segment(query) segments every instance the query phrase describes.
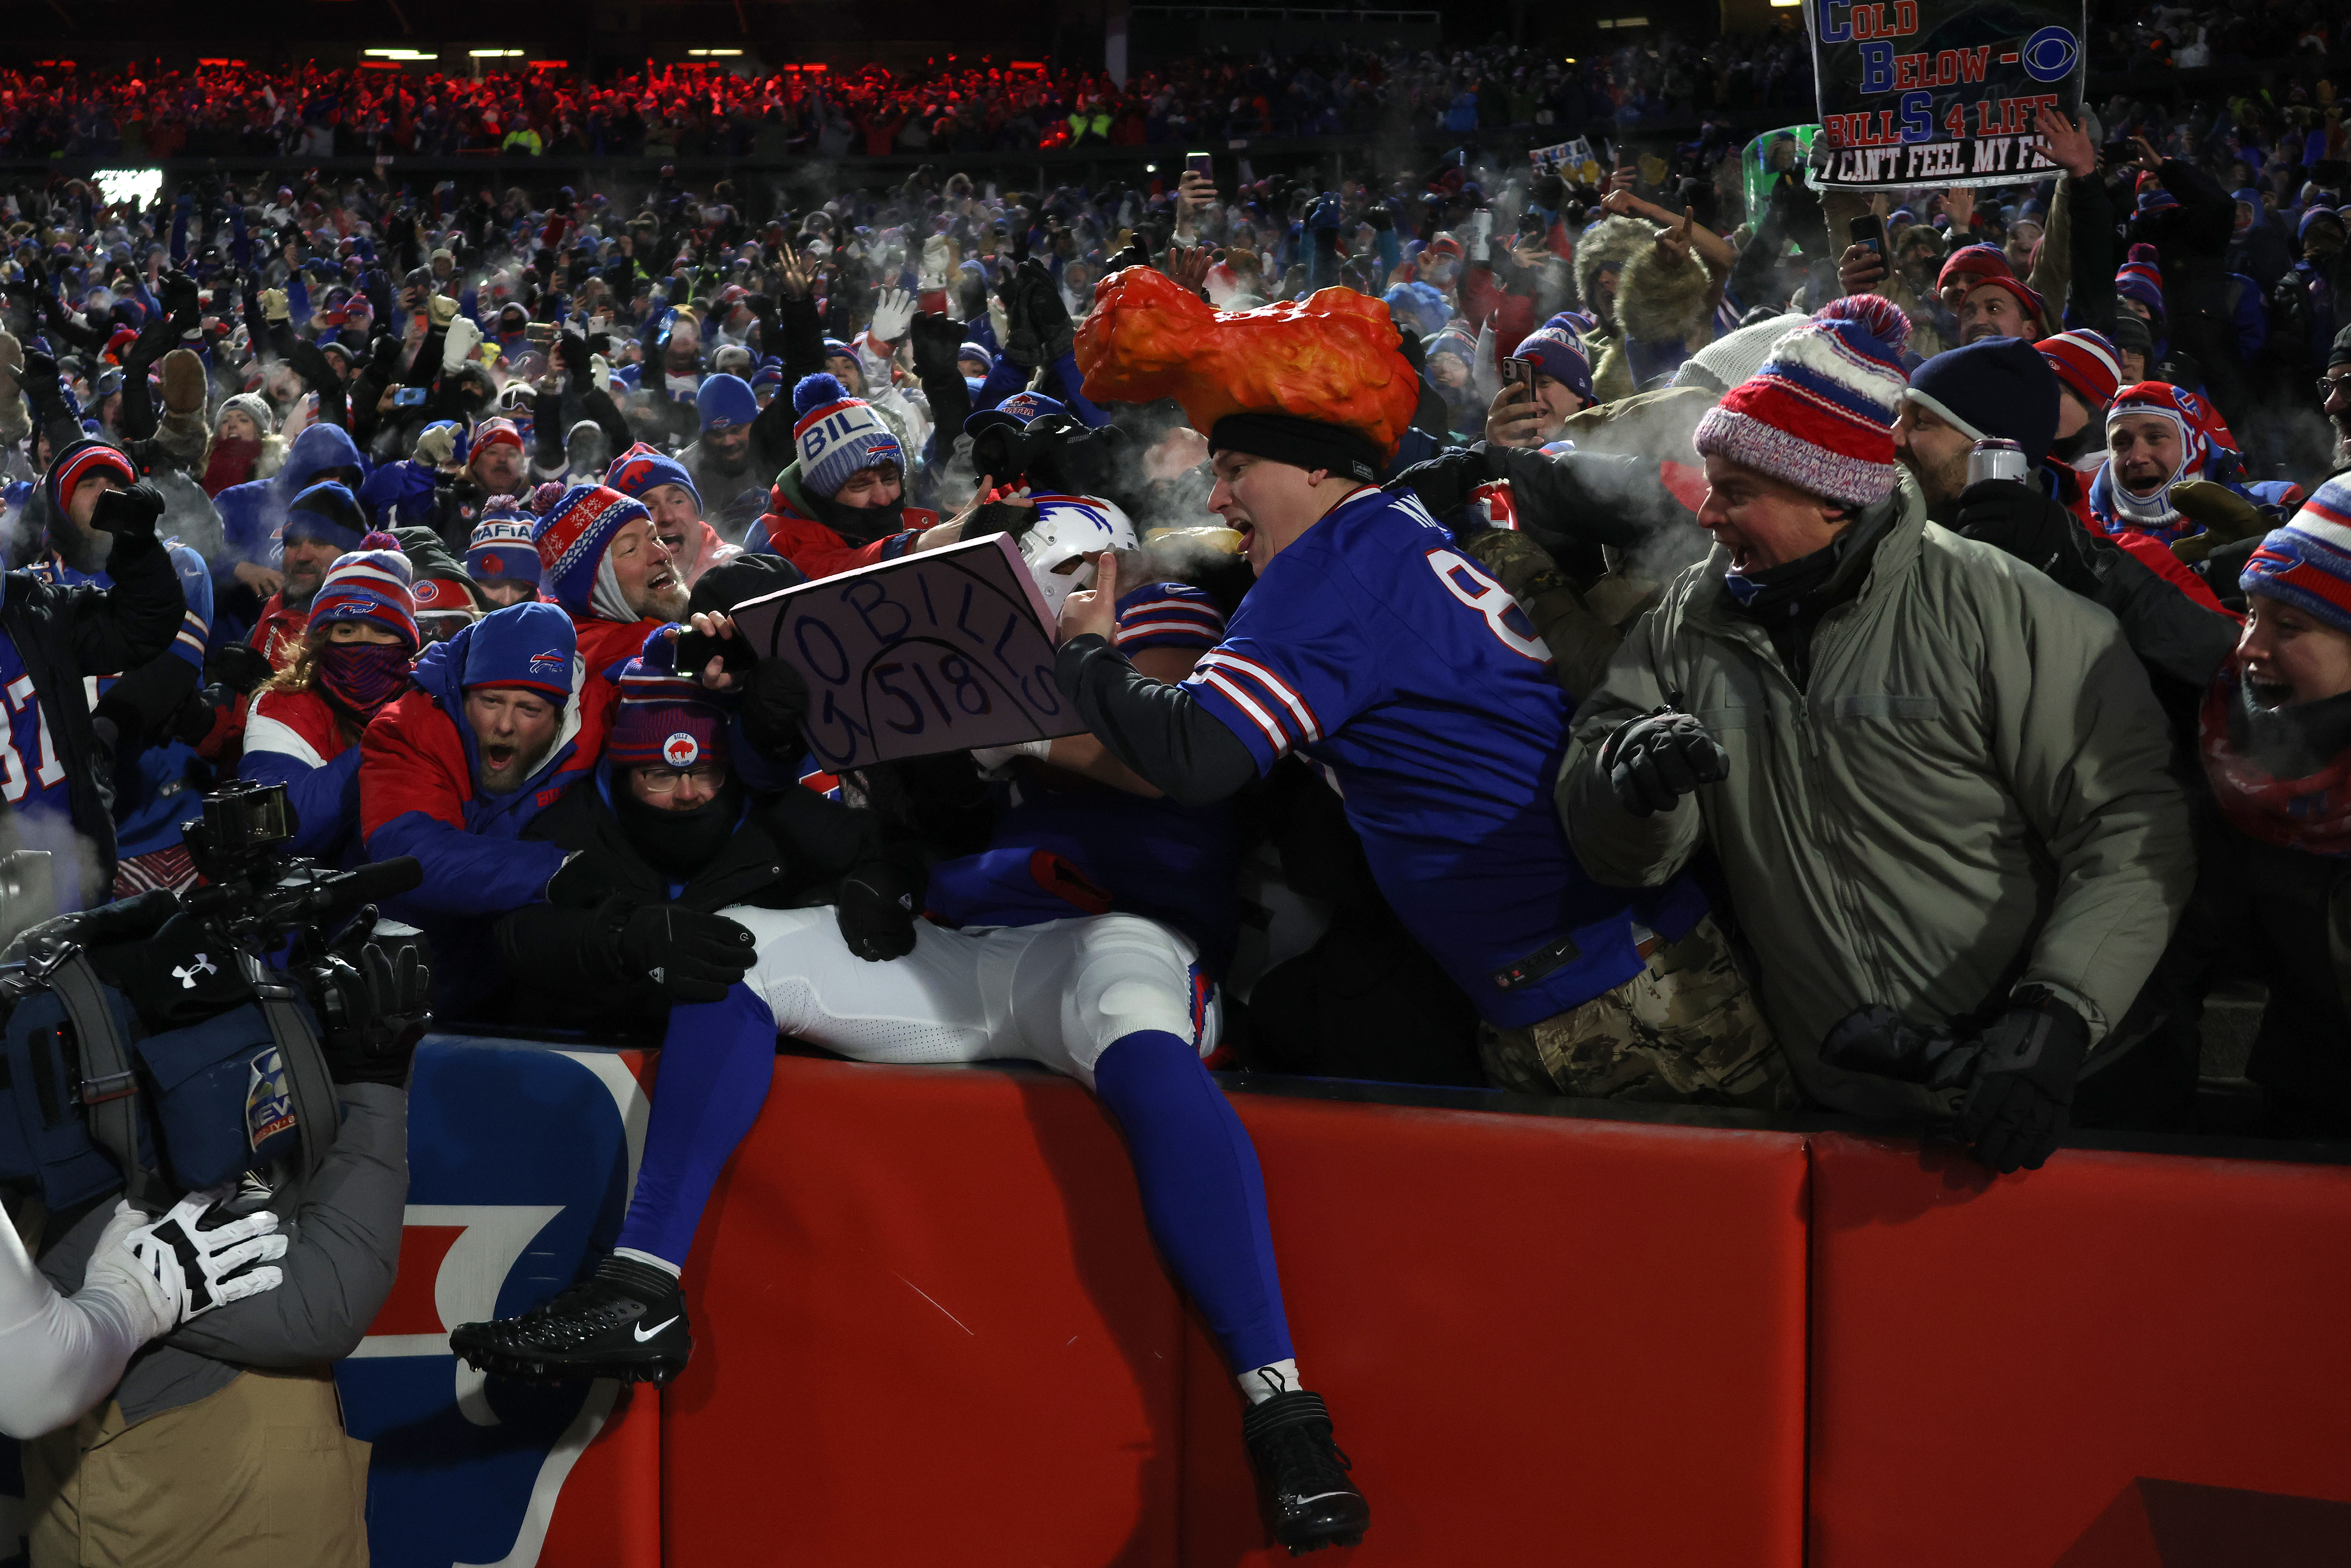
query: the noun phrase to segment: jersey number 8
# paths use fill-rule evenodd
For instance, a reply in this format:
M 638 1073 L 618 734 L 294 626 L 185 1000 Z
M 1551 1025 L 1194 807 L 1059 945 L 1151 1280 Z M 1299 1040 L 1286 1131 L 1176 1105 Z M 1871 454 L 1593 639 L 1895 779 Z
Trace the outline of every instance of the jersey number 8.
M 1548 664 L 1553 655 L 1510 593 L 1466 558 L 1449 549 L 1440 549 L 1426 551 L 1426 559 L 1440 581 L 1453 597 L 1482 616 L 1493 635 L 1513 653 L 1531 660 Z

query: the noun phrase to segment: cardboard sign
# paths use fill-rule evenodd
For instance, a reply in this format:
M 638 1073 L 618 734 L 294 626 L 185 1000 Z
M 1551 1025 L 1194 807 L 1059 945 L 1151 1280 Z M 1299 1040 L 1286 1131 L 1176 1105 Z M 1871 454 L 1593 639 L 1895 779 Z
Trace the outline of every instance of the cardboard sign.
M 1822 184 L 1870 189 L 2014 184 L 2054 173 L 2034 122 L 2042 107 L 2056 108 L 2079 122 L 2085 68 L 2085 7 L 2076 0 L 2005 0 L 1998 5 L 1958 0 L 1806 0 L 1804 12 L 1813 50 L 1821 134 L 1813 150 Z
M 782 658 L 800 670 L 811 693 L 805 735 L 820 765 L 836 772 L 889 760 L 1082 733 L 1084 727 L 1054 682 L 1056 639 L 1042 597 L 1012 541 L 999 534 L 815 580 L 747 602 L 733 612 L 736 623 L 762 658 Z

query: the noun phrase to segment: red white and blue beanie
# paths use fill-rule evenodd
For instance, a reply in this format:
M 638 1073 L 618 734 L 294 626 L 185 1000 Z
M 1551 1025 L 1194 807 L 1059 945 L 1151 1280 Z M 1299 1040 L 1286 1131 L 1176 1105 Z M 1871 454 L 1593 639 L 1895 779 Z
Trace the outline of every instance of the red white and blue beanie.
M 649 519 L 648 510 L 640 501 L 607 486 L 582 485 L 569 488 L 556 507 L 538 524 L 533 536 L 542 565 L 542 587 L 574 613 L 584 618 L 591 615 L 599 566 L 615 534 L 632 520 Z
M 2152 245 L 2137 244 L 2131 247 L 2129 258 L 2116 271 L 2114 286 L 2117 294 L 2144 305 L 2158 318 L 2166 316 L 2163 279 L 2158 264 L 2159 254 Z
M 470 534 L 465 562 L 468 576 L 477 581 L 525 581 L 536 588 L 541 583 L 543 568 L 533 537 L 534 521 L 518 511 L 507 515 L 486 515 Z
M 102 473 L 113 477 L 120 486 L 128 488 L 139 482 L 139 470 L 131 457 L 120 449 L 100 439 L 88 438 L 68 445 L 52 465 L 44 481 L 49 503 L 61 517 L 66 514 L 73 493 L 85 479 Z
M 686 467 L 674 457 L 641 441 L 619 455 L 609 465 L 601 482 L 607 486 L 641 500 L 652 490 L 665 485 L 680 486 L 694 498 L 698 510 L 703 502 Z
M 1510 358 L 1533 363 L 1542 373 L 1570 388 L 1588 403 L 1595 400 L 1589 356 L 1576 332 L 1564 327 L 1548 324 L 1525 337 Z
M 2338 476 L 2323 485 L 2285 526 L 2269 533 L 2243 569 L 2240 581 L 2244 592 L 2273 598 L 2305 612 L 2339 631 L 2351 632 L 2351 478 Z
M 468 461 L 485 452 L 491 446 L 505 444 L 528 452 L 528 446 L 518 426 L 510 418 L 494 417 L 481 423 L 473 434 Z
M 1974 279 L 1991 277 L 2013 277 L 2013 269 L 2002 250 L 1998 246 L 1979 243 L 1960 246 L 1952 251 L 1938 273 L 1938 290 L 1959 278 L 1971 287 Z
M 618 703 L 606 745 L 605 760 L 618 768 L 664 767 L 679 769 L 728 761 L 728 713 L 715 695 L 691 675 L 679 674 L 674 669 L 674 637 L 681 628 L 664 625 L 650 634 L 639 656 L 629 661 L 618 678 Z
M 900 440 L 868 402 L 850 395 L 836 377 L 820 371 L 804 378 L 794 387 L 793 402 L 799 419 L 792 429 L 802 484 L 809 492 L 830 500 L 857 472 L 885 465 L 896 465 L 903 480 L 906 465 Z
M 421 644 L 410 563 L 393 535 L 372 531 L 360 538 L 359 550 L 338 557 L 329 567 L 313 600 L 308 623 L 312 627 L 343 621 L 371 622 L 394 633 L 413 654 Z
M 2093 410 L 2102 411 L 2119 391 L 2121 372 L 2118 350 L 2105 335 L 2088 329 L 2076 329 L 2041 339 L 2034 345 L 2063 383 L 2079 393 Z
M 559 605 L 535 601 L 503 608 L 483 618 L 466 630 L 467 643 L 461 684 L 462 688 L 514 687 L 540 693 L 560 706 L 572 696 L 578 638 L 569 615 Z
M 1719 455 L 1817 496 L 1855 506 L 1868 506 L 1885 498 L 1897 483 L 1892 428 L 1907 380 L 1900 360 L 1910 331 L 1907 316 L 1882 296 L 1864 294 L 1834 300 L 1777 342 L 1755 376 L 1727 392 L 1698 423 L 1693 444 L 1702 455 Z

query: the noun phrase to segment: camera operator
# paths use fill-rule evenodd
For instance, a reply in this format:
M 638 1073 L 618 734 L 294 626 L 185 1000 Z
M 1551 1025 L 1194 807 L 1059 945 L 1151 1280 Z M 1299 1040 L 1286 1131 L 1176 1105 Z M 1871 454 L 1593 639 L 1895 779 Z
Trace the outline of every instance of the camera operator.
M 165 508 L 162 496 L 142 481 L 127 454 L 91 439 L 61 451 L 44 481 L 44 495 L 60 527 L 114 538 L 104 564 L 112 584 L 52 582 L 28 571 L 10 573 L 0 602 L 0 687 L 9 693 L 5 765 L 14 814 L 5 835 L 25 847 L 49 850 L 76 873 L 58 881 L 60 908 L 84 908 L 110 897 L 116 869 L 117 842 L 107 781 L 112 737 L 95 719 L 87 694 L 89 678 L 146 666 L 170 653 L 188 608 L 172 556 L 156 538 L 154 526 Z
M 271 792 L 266 834 L 246 835 L 235 853 L 213 856 L 192 832 L 190 845 L 211 884 L 184 899 L 160 894 L 49 922 L 26 936 L 11 1053 L 60 1032 L 26 1009 L 61 1003 L 95 1086 L 111 1083 L 109 1062 L 213 1062 L 166 1089 L 150 1071 L 121 1072 L 131 1091 L 84 1098 L 89 1162 L 104 1171 L 98 1193 L 52 1162 L 39 1175 L 60 1183 L 38 1262 L 57 1288 L 112 1270 L 124 1240 L 167 1291 L 174 1261 L 190 1300 L 179 1326 L 134 1360 L 104 1402 L 23 1450 L 31 1562 L 44 1566 L 93 1561 L 252 1564 L 364 1563 L 367 1447 L 346 1436 L 329 1364 L 354 1351 L 389 1292 L 396 1269 L 407 1189 L 404 1086 L 411 1052 L 424 1026 L 424 973 L 411 954 L 397 969 L 370 944 L 341 958 L 312 946 L 337 925 L 341 896 L 399 884 L 401 868 L 370 868 L 366 883 L 319 882 L 304 865 L 275 851 L 286 839 L 283 793 Z M 290 947 L 308 957 L 296 965 L 309 1012 L 268 997 L 261 954 Z M 124 1187 L 142 1207 L 183 1199 L 151 1228 L 124 1234 L 113 1195 Z M 231 1224 L 208 1238 L 196 1217 L 215 1200 Z M 140 1026 L 136 1040 L 93 1020 L 127 1011 Z M 217 795 L 204 801 L 207 828 L 227 821 Z M 234 1270 L 267 1260 L 277 1280 Z M 373 916 L 360 906 L 348 929 L 365 931 Z M 309 1033 L 312 1016 L 329 1022 L 323 1043 Z

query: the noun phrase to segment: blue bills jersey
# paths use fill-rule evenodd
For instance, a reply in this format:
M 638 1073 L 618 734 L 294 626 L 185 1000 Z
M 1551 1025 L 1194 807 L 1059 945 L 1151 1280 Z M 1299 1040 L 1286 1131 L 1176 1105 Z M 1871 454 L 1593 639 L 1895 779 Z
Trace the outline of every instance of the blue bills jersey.
M 1550 652 L 1513 599 L 1462 549 L 1416 497 L 1367 490 L 1342 504 L 1274 559 L 1243 601 L 1220 645 L 1203 656 L 1186 688 L 1249 745 L 1262 772 L 1293 751 L 1322 766 L 1339 789 L 1380 885 L 1407 927 L 1497 1027 L 1522 1026 L 1573 1008 L 1632 977 L 1645 967 L 1635 944 L 1650 932 L 1677 941 L 1706 909 L 1704 895 L 1687 878 L 1634 894 L 1593 883 L 1573 857 L 1552 798 L 1573 703 L 1555 684 Z
M 1194 807 L 1096 786 L 1066 788 L 1024 779 L 984 853 L 939 865 L 931 872 L 927 908 L 957 926 L 1017 925 L 1114 911 L 1155 918 L 1193 939 L 1209 973 L 1220 976 L 1228 964 L 1238 935 L 1238 842 L 1228 806 Z M 1225 620 L 1207 594 L 1185 584 L 1160 581 L 1134 590 L 1120 598 L 1116 645 L 1129 655 L 1147 648 L 1211 649 L 1224 637 Z

